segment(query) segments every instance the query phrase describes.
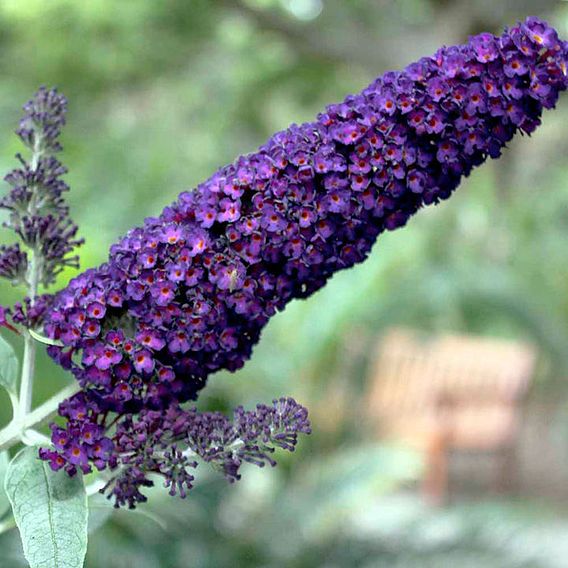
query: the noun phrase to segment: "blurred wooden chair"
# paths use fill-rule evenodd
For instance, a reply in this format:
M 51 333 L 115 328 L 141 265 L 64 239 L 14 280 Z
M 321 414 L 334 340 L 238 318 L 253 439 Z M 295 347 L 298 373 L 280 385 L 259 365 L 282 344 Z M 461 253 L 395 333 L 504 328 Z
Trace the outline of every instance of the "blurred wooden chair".
M 516 449 L 523 403 L 533 376 L 536 362 L 536 351 L 531 345 L 519 342 L 473 336 L 451 335 L 428 337 L 416 331 L 405 329 L 392 329 L 380 341 L 372 363 L 369 395 L 366 400 L 368 415 L 382 438 L 410 444 L 425 451 L 426 469 L 423 485 L 424 492 L 432 501 L 441 502 L 447 497 L 449 484 L 448 465 L 449 456 L 452 451 L 480 452 L 493 454 L 501 460 L 496 486 L 500 491 L 514 484 Z

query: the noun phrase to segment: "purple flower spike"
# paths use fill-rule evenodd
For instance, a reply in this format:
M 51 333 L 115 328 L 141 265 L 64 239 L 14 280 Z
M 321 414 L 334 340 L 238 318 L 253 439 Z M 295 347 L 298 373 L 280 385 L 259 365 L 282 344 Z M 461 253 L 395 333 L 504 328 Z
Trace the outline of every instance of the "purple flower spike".
M 269 318 L 294 298 L 306 297 L 321 287 L 333 273 L 365 259 L 380 232 L 400 228 L 421 207 L 447 198 L 471 170 L 489 157 L 498 157 L 508 141 L 519 131 L 530 133 L 539 124 L 543 108 L 553 107 L 560 92 L 568 86 L 566 71 L 568 47 L 546 23 L 532 18 L 497 37 L 485 33 L 472 38 L 467 45 L 445 48 L 400 72 L 389 72 L 360 93 L 330 107 L 313 122 L 278 133 L 255 154 L 242 157 L 191 192 L 184 193 L 157 218 L 151 218 L 112 247 L 109 262 L 76 278 L 56 299 L 46 331 L 76 352 L 111 330 L 122 331 L 133 340 L 132 352 L 148 349 L 154 361 L 171 369 L 184 385 L 173 393 L 162 392 L 164 404 L 169 395 L 177 401 L 194 398 L 209 374 L 219 369 L 240 369 Z M 101 323 L 101 332 L 71 322 L 77 312 Z M 88 363 L 73 367 L 76 377 L 88 386 Z M 90 386 L 112 406 L 113 381 L 104 393 L 99 384 Z M 153 330 L 152 340 L 141 338 L 148 329 Z M 145 388 L 141 388 L 139 403 L 144 406 Z
M 16 155 L 21 164 L 4 177 L 11 188 L 10 192 L 0 200 L 0 208 L 8 210 L 8 220 L 2 225 L 13 231 L 35 260 L 36 269 L 31 268 L 33 264 L 18 244 L 0 246 L 0 277 L 6 278 L 13 284 L 25 284 L 31 292 L 31 304 L 35 303 L 38 283 L 48 287 L 66 267 L 78 268 L 78 257 L 71 254 L 76 246 L 81 245 L 83 241 L 76 238 L 77 227 L 69 218 L 69 210 L 62 196 L 70 189 L 61 177 L 68 171 L 54 156 L 62 149 L 58 141 L 61 130 L 65 123 L 67 100 L 54 89 L 48 90 L 42 87 L 24 107 L 24 115 L 16 132 L 22 141 L 32 152 L 32 158 L 26 162 L 22 156 Z M 13 323 L 30 325 L 29 319 L 21 318 Z M 44 308 L 48 300 L 45 296 L 42 302 Z M 34 325 L 41 323 L 40 319 L 35 318 Z
M 330 106 L 313 121 L 277 133 L 255 153 L 239 158 L 190 192 L 184 192 L 156 218 L 150 218 L 112 247 L 107 263 L 83 273 L 56 296 L 46 321 L 45 332 L 65 345 L 49 351 L 60 364 L 68 364 L 84 388 L 79 399 L 91 421 L 104 426 L 114 413 L 120 415 L 117 429 L 106 433 L 118 449 L 107 458 L 111 469 L 130 451 L 127 468 L 110 489 L 119 505 L 142 501 L 139 489 L 147 484 L 146 471 L 164 471 L 162 462 L 145 461 L 148 448 L 156 447 L 155 431 L 189 427 L 177 405 L 196 397 L 210 374 L 221 369 L 235 371 L 244 365 L 268 320 L 295 298 L 306 298 L 322 287 L 334 273 L 365 260 L 380 233 L 401 227 L 421 208 L 448 198 L 473 168 L 499 155 L 516 133 L 531 134 L 540 123 L 543 110 L 554 107 L 560 93 L 568 88 L 568 45 L 545 23 L 533 17 L 497 37 L 486 33 L 472 38 L 466 45 L 446 47 L 398 72 L 388 72 L 359 93 Z M 241 460 L 270 464 L 269 451 L 263 449 L 258 440 L 291 450 L 295 443 L 295 430 L 269 434 L 262 424 L 274 423 L 277 414 L 302 421 L 293 404 L 282 403 L 272 410 L 260 408 L 255 415 L 237 411 L 238 432 L 219 415 L 191 419 L 191 449 L 213 463 L 219 455 L 226 476 L 236 480 Z M 171 491 L 184 492 L 192 483 L 179 446 L 168 445 L 171 474 L 165 476 Z M 258 449 L 242 455 L 221 450 L 241 436 L 255 440 Z M 67 405 L 60 410 L 71 430 L 78 426 Z M 105 307 L 101 319 L 89 312 L 93 305 Z M 95 334 L 84 326 L 96 320 L 102 329 Z M 110 333 L 125 338 L 109 345 Z M 78 314 L 85 314 L 85 323 L 75 321 Z M 214 435 L 219 446 L 206 442 Z M 79 357 L 81 352 L 98 356 Z
M 239 468 L 246 462 L 262 467 L 266 464 L 277 465 L 273 457 L 276 448 L 294 452 L 299 434 L 307 434 L 311 432 L 306 409 L 289 397 L 273 401 L 272 406 L 260 405 L 253 411 L 245 411 L 241 406 L 235 410 L 233 422 L 221 413 L 198 413 L 195 409 L 185 410 L 178 406 L 172 406 L 166 411 L 143 411 L 134 419 L 131 415 L 124 417 L 117 427 L 115 438 L 117 442 L 113 449 L 122 467 L 103 490 L 117 507 L 127 505 L 132 508 L 147 498 L 139 491 L 154 484 L 147 476 L 151 472 L 161 475 L 171 496 L 179 494 L 183 499 L 192 487 L 194 478 L 191 472 L 202 462 L 211 464 L 231 482 L 240 479 Z M 45 455 L 54 468 L 60 466 L 51 453 Z M 93 453 L 92 443 L 86 451 Z

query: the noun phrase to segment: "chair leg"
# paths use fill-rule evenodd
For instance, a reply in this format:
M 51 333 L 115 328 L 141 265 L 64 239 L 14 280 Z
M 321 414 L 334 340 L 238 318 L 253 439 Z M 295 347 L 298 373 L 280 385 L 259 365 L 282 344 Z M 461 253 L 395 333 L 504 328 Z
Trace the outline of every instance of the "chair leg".
M 441 435 L 433 435 L 426 449 L 426 469 L 422 487 L 422 492 L 427 501 L 437 506 L 442 505 L 447 502 L 449 486 L 448 464 L 449 456 L 448 447 L 445 436 Z

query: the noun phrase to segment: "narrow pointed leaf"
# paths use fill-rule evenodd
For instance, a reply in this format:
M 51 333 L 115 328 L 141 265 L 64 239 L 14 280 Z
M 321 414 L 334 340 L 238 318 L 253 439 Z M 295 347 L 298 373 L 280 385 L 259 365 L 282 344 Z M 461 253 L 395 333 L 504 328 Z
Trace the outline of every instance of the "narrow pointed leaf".
M 5 481 L 5 489 L 12 505 L 14 515 L 21 537 L 25 556 L 31 568 L 82 568 L 87 546 L 87 499 L 82 476 L 78 475 L 72 478 L 62 471 L 54 473 L 48 465 L 37 458 L 37 448 L 29 447 L 21 451 L 10 463 Z
M 11 345 L 0 336 L 0 385 L 4 387 L 10 394 L 15 395 L 17 391 L 18 371 L 18 360 Z
M 60 341 L 49 338 L 42 335 L 38 333 L 31 329 L 28 329 L 29 332 L 33 339 L 43 344 L 51 346 L 55 346 L 62 347 L 63 343 Z

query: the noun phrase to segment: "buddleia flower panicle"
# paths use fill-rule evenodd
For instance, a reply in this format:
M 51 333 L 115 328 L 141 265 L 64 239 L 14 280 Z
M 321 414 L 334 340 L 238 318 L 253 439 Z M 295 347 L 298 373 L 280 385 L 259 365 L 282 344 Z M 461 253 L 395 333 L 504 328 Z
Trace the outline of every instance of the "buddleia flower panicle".
M 73 250 L 84 241 L 76 238 L 77 227 L 69 218 L 69 210 L 62 195 L 70 189 L 61 177 L 68 171 L 54 155 L 62 149 L 59 138 L 67 110 L 67 99 L 55 90 L 42 87 L 23 108 L 24 113 L 16 133 L 32 154 L 28 161 L 18 153 L 19 166 L 7 174 L 4 178 L 11 188 L 8 194 L 0 200 L 0 208 L 7 210 L 9 218 L 2 225 L 16 234 L 20 243 L 0 246 L 0 276 L 15 285 L 22 284 L 30 285 L 32 277 L 45 286 L 53 284 L 58 274 L 66 267 L 78 268 L 78 256 L 72 254 Z M 49 296 L 33 297 L 29 299 L 30 304 L 38 303 L 47 308 Z M 29 259 L 33 253 L 37 275 L 30 275 L 31 265 Z M 30 322 L 14 314 L 18 324 L 30 327 Z M 41 323 L 41 318 L 36 318 L 35 324 Z
M 145 472 L 156 467 L 144 461 L 143 450 L 135 448 L 125 464 L 121 439 L 129 440 L 140 423 L 157 411 L 161 417 L 171 407 L 196 398 L 210 374 L 223 368 L 234 372 L 244 364 L 270 318 L 295 298 L 306 298 L 322 287 L 332 275 L 366 259 L 379 234 L 402 227 L 420 208 L 447 199 L 472 169 L 490 158 L 497 158 L 516 133 L 530 134 L 539 126 L 543 110 L 553 108 L 567 85 L 568 46 L 547 23 L 532 17 L 497 36 L 485 33 L 472 37 L 466 45 L 447 47 L 408 66 L 404 71 L 385 73 L 361 92 L 330 106 L 312 122 L 293 126 L 276 134 L 256 152 L 239 158 L 193 190 L 185 192 L 159 216 L 150 218 L 111 247 L 108 262 L 77 277 L 57 297 L 46 318 L 45 333 L 65 346 L 49 348 L 53 358 L 74 373 L 83 391 L 61 407 L 60 414 L 68 421 L 63 431 L 75 441 L 74 449 L 43 455 L 55 467 L 94 467 L 129 471 L 126 482 L 120 476 L 113 489 L 118 504 L 141 500 L 133 488 L 144 484 Z M 96 453 L 79 433 L 91 423 L 105 442 Z M 230 437 L 222 421 L 214 431 Z M 180 458 L 177 447 L 169 450 L 173 460 Z M 283 434 L 284 447 L 296 439 Z M 138 456 L 141 461 L 132 467 L 132 456 Z
M 197 412 L 195 408 L 187 410 L 176 404 L 161 410 L 143 410 L 136 415 L 124 415 L 115 428 L 112 440 L 107 437 L 103 426 L 91 420 L 92 412 L 82 394 L 62 405 L 61 413 L 75 422 L 66 429 L 52 424 L 53 449 L 40 449 L 40 456 L 49 462 L 53 470 L 64 468 L 73 475 L 79 470 L 89 472 L 91 464 L 100 469 L 110 466 L 114 473 L 103 491 L 118 507 L 126 505 L 133 509 L 137 503 L 147 501 L 142 488 L 154 486 L 153 478 L 161 477 L 170 494 L 185 498 L 194 481 L 193 472 L 200 462 L 213 465 L 231 482 L 240 479 L 239 468 L 246 462 L 262 467 L 266 464 L 276 465 L 273 455 L 277 448 L 294 452 L 299 434 L 309 434 L 311 430 L 307 410 L 291 398 L 275 399 L 270 407 L 259 403 L 254 411 L 245 411 L 241 406 L 235 410 L 233 420 L 218 412 Z

